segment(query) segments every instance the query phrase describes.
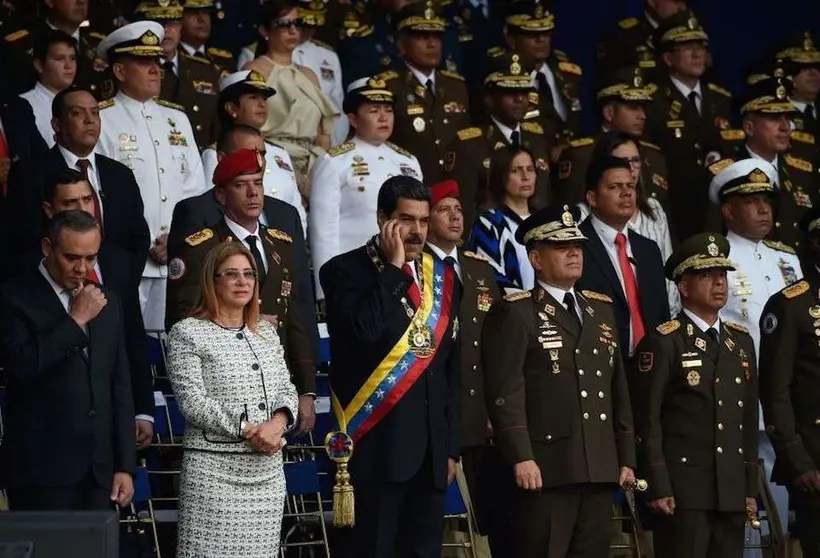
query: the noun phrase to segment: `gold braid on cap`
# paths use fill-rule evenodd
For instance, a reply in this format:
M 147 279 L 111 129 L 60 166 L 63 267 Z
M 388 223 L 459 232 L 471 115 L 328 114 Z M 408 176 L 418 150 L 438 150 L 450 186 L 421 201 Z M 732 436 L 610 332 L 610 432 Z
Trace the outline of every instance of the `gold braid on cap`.
M 696 254 L 686 259 L 675 267 L 671 276 L 676 279 L 680 277 L 687 271 L 694 271 L 716 268 L 721 268 L 734 269 L 735 267 L 729 259 L 723 256 L 709 257 L 702 254 Z

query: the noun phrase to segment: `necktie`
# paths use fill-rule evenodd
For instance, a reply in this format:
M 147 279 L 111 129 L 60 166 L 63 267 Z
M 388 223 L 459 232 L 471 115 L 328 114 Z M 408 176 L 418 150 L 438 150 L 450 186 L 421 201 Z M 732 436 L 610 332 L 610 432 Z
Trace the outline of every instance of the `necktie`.
M 631 319 L 632 335 L 632 348 L 634 348 L 643 337 L 645 333 L 645 329 L 640 306 L 640 301 L 637 282 L 636 278 L 627 254 L 627 241 L 626 236 L 622 233 L 618 233 L 615 241 L 617 248 L 618 261 L 621 271 L 624 283 L 624 288 Z
M 700 110 L 699 110 L 697 101 L 699 96 L 697 92 L 693 91 L 691 91 L 688 96 L 688 99 L 697 112 L 700 113 Z
M 447 256 L 444 260 L 445 265 L 453 269 L 454 274 L 459 278 L 460 281 L 460 277 L 458 273 L 458 269 L 456 265 L 456 259 L 451 256 Z
M 427 79 L 425 86 L 425 87 L 431 98 L 435 98 L 435 92 L 434 88 L 433 81 L 432 79 Z
M 519 149 L 521 145 L 520 142 L 520 133 L 517 131 L 513 131 L 511 134 L 510 139 L 510 143 L 512 148 L 515 149 Z
M 168 60 L 164 61 L 166 62 L 163 62 L 162 66 L 167 75 L 169 74 L 176 75 L 176 70 L 175 66 L 172 61 Z
M 807 104 L 807 105 L 804 113 L 807 120 L 814 121 L 814 109 L 813 105 L 811 103 Z
M 88 271 L 86 276 L 88 280 L 98 285 L 101 284 L 100 278 L 99 277 L 96 271 L 95 267 L 90 267 L 89 271 Z
M 536 84 L 542 101 L 552 107 L 554 106 L 554 100 L 552 92 L 546 77 L 541 71 L 536 71 Z
M 421 304 L 421 296 L 419 288 L 409 263 L 405 263 L 402 268 L 405 274 L 406 274 L 413 280 L 412 283 L 408 289 L 408 295 L 416 308 L 418 308 Z
M 576 308 L 576 301 L 574 295 L 570 292 L 566 292 L 563 299 L 564 304 L 576 323 L 580 326 L 581 324 L 580 318 Z
M 718 343 L 718 333 L 716 329 L 712 327 L 709 327 L 706 332 L 709 337 L 716 343 Z
M 92 193 L 94 206 L 94 216 L 100 225 L 100 229 L 102 233 L 102 215 L 100 201 L 96 190 L 91 183 L 89 176 L 90 161 L 87 159 L 78 159 L 77 164 L 78 168 L 90 185 Z
M 262 278 L 266 277 L 266 272 L 263 257 L 257 246 L 257 237 L 253 235 L 248 235 L 245 240 L 254 259 L 257 269 L 257 277 Z
M 6 141 L 5 135 L 2 129 L 0 129 L 0 159 L 10 159 L 10 153 L 8 145 Z M 0 182 L 0 190 L 2 193 L 3 197 L 5 197 L 7 193 L 7 182 Z

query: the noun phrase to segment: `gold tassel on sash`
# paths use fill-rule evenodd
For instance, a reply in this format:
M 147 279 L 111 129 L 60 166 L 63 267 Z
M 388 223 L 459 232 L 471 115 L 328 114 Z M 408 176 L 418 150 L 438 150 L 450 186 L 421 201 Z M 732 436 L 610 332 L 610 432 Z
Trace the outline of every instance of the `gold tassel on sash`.
M 325 445 L 328 456 L 336 463 L 337 468 L 333 490 L 333 527 L 353 527 L 355 523 L 355 508 L 354 491 L 348 469 L 348 462 L 353 452 L 353 441 L 345 432 L 337 431 L 328 433 L 325 439 Z

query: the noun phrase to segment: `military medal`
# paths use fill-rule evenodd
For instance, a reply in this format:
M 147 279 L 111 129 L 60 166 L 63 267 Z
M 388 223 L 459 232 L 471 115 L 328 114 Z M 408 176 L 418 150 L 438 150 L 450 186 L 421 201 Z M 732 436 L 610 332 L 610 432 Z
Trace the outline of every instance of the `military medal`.
M 283 280 L 281 286 L 281 295 L 284 297 L 289 297 L 291 293 L 292 286 L 292 282 L 291 281 Z
M 687 381 L 690 387 L 694 387 L 699 386 L 701 378 L 699 372 L 692 370 L 687 375 Z
M 546 306 L 545 304 L 545 309 L 548 315 L 553 316 L 555 316 L 555 313 L 556 311 L 554 306 L 547 304 Z
M 412 123 L 415 130 L 420 133 L 424 131 L 426 128 L 426 124 L 424 118 L 420 117 L 415 117 L 417 118 L 414 118 Z
M 688 336 L 692 336 L 694 332 L 692 324 L 688 324 L 687 327 L 687 334 Z
M 478 293 L 477 305 L 478 309 L 483 312 L 487 312 L 490 308 L 492 303 L 492 298 L 490 294 L 486 292 Z
M 550 357 L 552 361 L 558 361 L 559 355 L 559 353 L 557 349 L 551 349 L 550 352 Z
M 695 341 L 695 346 L 702 351 L 706 352 L 706 342 L 704 339 L 700 338 L 696 338 Z
M 558 362 L 553 362 L 552 371 L 553 374 L 559 374 L 560 372 L 560 366 Z
M 420 324 L 416 323 L 411 327 L 408 338 L 408 342 L 411 352 L 419 358 L 424 359 L 430 358 L 434 353 L 432 333 L 427 324 Z

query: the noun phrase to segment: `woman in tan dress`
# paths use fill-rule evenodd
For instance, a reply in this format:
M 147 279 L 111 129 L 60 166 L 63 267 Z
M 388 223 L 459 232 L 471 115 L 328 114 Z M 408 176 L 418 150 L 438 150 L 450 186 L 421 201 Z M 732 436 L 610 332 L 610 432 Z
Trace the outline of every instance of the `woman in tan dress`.
M 261 6 L 260 33 L 264 40 L 257 48 L 258 53 L 263 53 L 244 68 L 255 70 L 265 77 L 268 85 L 276 90 L 276 94 L 268 99 L 268 117 L 261 130 L 265 138 L 282 146 L 288 151 L 296 169 L 301 192 L 308 200 L 307 176 L 317 157 L 330 147 L 330 132 L 338 112 L 333 103 L 322 91 L 317 77 L 309 68 L 295 64 L 292 59 L 292 53 L 299 43 L 301 21 L 298 17 L 296 5 L 289 0 L 271 0 Z

